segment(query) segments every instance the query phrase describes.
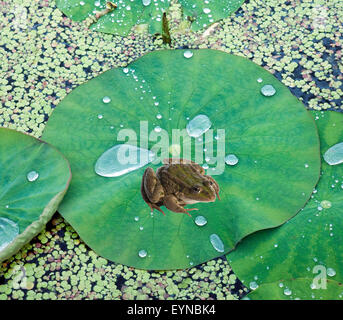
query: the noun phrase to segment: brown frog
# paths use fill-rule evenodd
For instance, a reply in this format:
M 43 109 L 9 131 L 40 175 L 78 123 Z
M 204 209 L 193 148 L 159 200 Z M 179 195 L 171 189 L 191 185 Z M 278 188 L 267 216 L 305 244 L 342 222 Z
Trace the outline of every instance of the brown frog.
M 220 201 L 219 192 L 219 187 L 216 181 L 210 176 L 205 175 L 205 169 L 193 161 L 182 159 L 174 159 L 170 158 L 163 161 L 164 165 L 156 170 L 156 174 L 151 167 L 146 169 L 143 175 L 141 187 L 141 193 L 144 200 L 152 210 L 156 209 L 165 214 L 159 207 L 163 205 L 171 211 L 178 213 L 184 213 L 190 216 L 188 211 L 199 210 L 196 208 L 187 209 L 183 206 L 200 202 L 214 202 L 217 196 Z

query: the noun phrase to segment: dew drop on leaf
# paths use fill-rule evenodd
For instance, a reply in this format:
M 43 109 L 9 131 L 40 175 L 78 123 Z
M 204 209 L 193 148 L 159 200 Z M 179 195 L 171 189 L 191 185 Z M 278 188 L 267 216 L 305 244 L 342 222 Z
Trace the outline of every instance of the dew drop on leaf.
M 198 115 L 193 118 L 193 119 L 189 121 L 186 127 L 187 132 L 189 136 L 196 138 L 200 137 L 202 135 L 209 130 L 212 124 L 209 118 L 205 115 Z
M 126 144 L 120 144 L 112 147 L 103 153 L 98 159 L 95 165 L 95 172 L 99 175 L 105 177 L 115 177 L 123 175 L 140 168 L 153 161 L 155 157 L 155 153 L 149 150 Z
M 233 166 L 237 164 L 239 160 L 236 155 L 232 154 L 228 154 L 225 158 L 225 162 L 228 166 L 229 165 Z
M 106 96 L 104 97 L 103 98 L 103 102 L 107 104 L 108 103 L 112 100 L 107 96 Z
M 287 288 L 284 290 L 284 294 L 288 296 L 289 296 L 293 293 L 292 292 L 289 288 Z
M 327 275 L 331 277 L 335 276 L 336 275 L 336 271 L 332 268 L 327 268 Z
M 195 224 L 198 226 L 203 226 L 207 224 L 207 221 L 205 217 L 200 215 L 201 216 L 197 216 L 195 219 Z
M 34 171 L 30 171 L 27 175 L 27 179 L 29 182 L 33 182 L 37 180 L 39 176 L 38 172 Z
M 252 282 L 251 283 L 250 281 L 249 286 L 251 290 L 256 290 L 258 288 L 258 284 L 254 281 Z
M 328 149 L 323 156 L 325 161 L 330 165 L 335 165 L 343 163 L 343 142 L 336 144 Z
M 140 250 L 138 254 L 140 256 L 138 257 L 145 258 L 147 255 L 147 251 L 143 249 L 141 250 Z
M 219 252 L 224 252 L 224 245 L 222 241 L 218 235 L 216 234 L 211 234 L 210 237 L 210 241 L 215 250 Z
M 269 97 L 275 95 L 276 91 L 274 87 L 271 85 L 266 85 L 261 88 L 261 92 L 264 96 L 268 96 Z
M 189 50 L 188 50 L 184 52 L 184 57 L 188 59 L 192 57 L 193 56 L 193 52 Z
M 19 233 L 19 228 L 17 224 L 13 221 L 9 219 L 0 217 L 0 251 L 7 247 L 18 235 Z

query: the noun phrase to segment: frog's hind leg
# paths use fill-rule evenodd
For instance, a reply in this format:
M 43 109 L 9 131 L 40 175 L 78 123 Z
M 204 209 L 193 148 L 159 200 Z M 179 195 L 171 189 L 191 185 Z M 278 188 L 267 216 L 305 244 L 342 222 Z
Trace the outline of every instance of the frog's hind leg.
M 158 203 L 160 200 L 164 195 L 164 191 L 162 186 L 153 169 L 149 167 L 144 171 L 141 188 L 142 192 L 142 196 L 147 198 L 149 202 L 154 203 Z M 143 194 L 144 191 L 144 196 Z
M 188 211 L 199 210 L 196 208 L 192 208 L 186 209 L 182 206 L 179 203 L 178 198 L 173 195 L 168 195 L 164 197 L 163 203 L 167 209 L 168 209 L 173 212 L 178 213 L 184 213 L 191 217 L 191 216 Z
M 148 204 L 151 209 L 151 213 L 154 209 L 156 209 L 161 212 L 162 212 L 164 216 L 165 214 L 160 208 L 157 204 L 160 200 L 164 193 L 163 188 L 156 176 L 156 175 L 152 168 L 147 168 L 144 173 L 143 176 L 141 186 L 141 194 L 143 198 L 144 201 Z

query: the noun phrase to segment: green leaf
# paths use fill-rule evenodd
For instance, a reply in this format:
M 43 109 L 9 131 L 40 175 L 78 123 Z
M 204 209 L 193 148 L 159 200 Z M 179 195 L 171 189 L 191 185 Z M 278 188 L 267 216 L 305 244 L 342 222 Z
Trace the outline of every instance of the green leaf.
M 343 255 L 343 223 L 342 219 L 343 211 L 343 165 L 330 166 L 323 159 L 322 164 L 322 175 L 311 199 L 303 210 L 287 223 L 276 229 L 259 232 L 243 240 L 234 251 L 228 255 L 228 259 L 236 275 L 248 286 L 255 281 L 260 287 L 251 294 L 251 298 L 270 299 L 275 293 L 275 298 L 290 299 L 294 298 L 309 299 L 322 297 L 332 299 L 342 298 L 343 288 L 340 284 L 343 280 L 343 269 L 342 265 Z M 312 112 L 315 117 L 320 136 L 321 152 L 322 156 L 331 146 L 343 140 L 343 114 L 334 112 Z M 332 284 L 325 289 L 312 289 L 310 285 L 316 285 L 315 276 L 322 276 L 332 280 Z M 274 284 L 283 283 L 291 279 L 293 287 L 291 296 L 283 294 L 285 287 L 279 287 Z M 323 266 L 325 272 L 320 272 Z
M 62 12 L 75 21 L 85 21 L 86 24 L 91 26 L 93 30 L 112 34 L 127 35 L 135 25 L 147 25 L 150 33 L 153 34 L 162 32 L 162 23 L 163 13 L 167 11 L 171 2 L 170 0 L 158 1 L 153 1 L 148 5 L 144 5 L 142 0 L 133 1 L 129 0 L 124 0 L 119 2 L 113 1 L 117 6 L 115 10 L 105 11 L 107 0 L 56 0 L 57 6 Z M 183 8 L 185 16 L 192 19 L 192 30 L 198 30 L 228 16 L 234 12 L 240 7 L 244 0 L 233 0 L 229 1 L 223 0 L 212 0 L 206 5 L 204 1 L 196 0 L 192 1 L 181 0 L 179 1 Z M 97 18 L 93 18 L 100 14 Z
M 290 93 L 288 89 L 264 69 L 244 58 L 212 50 L 193 51 L 193 56 L 187 59 L 183 56 L 188 50 L 151 52 L 124 69 L 113 69 L 78 87 L 59 104 L 49 120 L 43 135 L 44 139 L 57 146 L 68 158 L 72 166 L 73 179 L 70 189 L 59 210 L 89 246 L 101 255 L 116 262 L 145 269 L 169 269 L 186 268 L 219 256 L 232 249 L 237 242 L 247 235 L 258 230 L 278 226 L 296 214 L 304 205 L 310 196 L 319 176 L 319 143 L 314 121 L 300 102 Z M 221 201 L 193 205 L 200 211 L 192 211 L 193 218 L 166 210 L 166 217 L 157 211 L 151 218 L 149 208 L 142 198 L 140 188 L 144 167 L 119 177 L 109 178 L 98 176 L 93 169 L 97 160 L 106 150 L 119 143 L 117 139 L 123 129 L 132 129 L 142 141 L 147 141 L 147 134 L 139 134 L 141 121 L 148 121 L 150 135 L 158 125 L 171 136 L 173 129 L 185 129 L 189 120 L 200 114 L 207 115 L 212 122 L 213 136 L 204 146 L 208 153 L 212 143 L 214 152 L 234 153 L 240 160 L 236 166 L 226 166 L 223 174 L 214 176 L 221 189 L 220 193 Z M 211 234 L 217 234 L 224 243 L 224 252 L 216 252 L 210 241 Z M 267 83 L 276 89 L 275 95 L 268 97 L 261 94 L 261 90 Z M 194 218 L 199 215 L 205 216 L 208 222 L 204 227 L 198 227 L 194 222 Z M 220 140 L 213 139 L 220 129 L 225 130 L 225 146 L 219 146 Z M 188 136 L 185 140 L 185 148 L 192 144 L 192 159 L 195 160 L 195 139 Z M 137 253 L 144 248 L 148 254 L 146 258 L 140 258 Z M 152 148 L 156 143 L 150 139 L 148 147 Z M 109 97 L 111 101 L 105 104 L 102 97 Z M 201 159 L 198 163 L 203 164 L 204 155 L 201 148 Z M 155 170 L 161 165 L 151 165 Z
M 71 176 L 70 168 L 67 160 L 53 147 L 43 142 L 28 135 L 8 129 L 0 128 L 0 175 L 1 179 L 0 184 L 0 262 L 5 260 L 15 253 L 41 231 L 54 213 L 67 190 Z
M 312 283 L 312 279 L 307 278 L 307 279 L 298 278 L 296 279 L 290 280 L 279 282 L 279 281 L 271 283 L 262 284 L 258 289 L 253 291 L 246 297 L 253 300 L 282 300 L 286 297 L 299 300 L 300 299 L 330 300 L 343 298 L 343 290 L 342 283 L 329 279 L 327 281 L 324 289 L 316 289 L 311 291 L 310 293 L 308 289 Z
M 182 6 L 184 16 L 189 17 L 190 20 L 193 21 L 191 25 L 192 30 L 197 31 L 206 27 L 219 20 L 226 18 L 239 9 L 244 2 L 244 0 L 212 0 L 207 3 L 202 0 L 195 0 L 191 1 L 187 0 L 179 0 L 179 2 Z

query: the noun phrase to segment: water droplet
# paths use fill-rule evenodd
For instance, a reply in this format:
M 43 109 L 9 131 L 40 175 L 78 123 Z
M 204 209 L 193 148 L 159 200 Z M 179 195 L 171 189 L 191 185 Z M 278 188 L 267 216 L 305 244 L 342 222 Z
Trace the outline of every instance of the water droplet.
M 146 6 L 150 5 L 151 1 L 152 0 L 142 0 L 143 5 Z
M 95 165 L 95 172 L 99 175 L 105 177 L 115 177 L 123 175 L 140 168 L 151 162 L 155 159 L 155 153 L 149 150 L 126 144 L 120 144 L 112 147 L 103 153 L 98 159 Z
M 229 165 L 233 166 L 237 164 L 239 160 L 236 155 L 232 154 L 228 154 L 225 158 L 225 161 L 227 165 Z
M 215 250 L 217 250 L 219 252 L 224 252 L 224 245 L 222 241 L 218 235 L 216 234 L 211 234 L 210 237 L 210 241 Z
M 262 78 L 258 78 L 257 81 L 259 83 L 263 82 L 263 79 Z
M 102 119 L 103 117 L 102 113 L 101 115 L 100 113 L 98 116 L 98 119 Z
M 184 57 L 188 59 L 192 57 L 193 56 L 193 52 L 189 50 L 188 50 L 184 52 Z
M 1 251 L 9 245 L 19 234 L 19 226 L 13 221 L 9 219 L 0 217 L 0 251 Z
M 332 204 L 331 202 L 327 200 L 324 200 L 320 202 L 321 207 L 325 209 L 331 208 Z
M 205 217 L 200 215 L 201 216 L 197 216 L 195 219 L 195 224 L 198 226 L 203 226 L 207 224 L 207 221 Z
M 212 124 L 209 118 L 205 115 L 198 115 L 193 118 L 193 119 L 189 121 L 186 128 L 188 135 L 192 137 L 197 138 L 204 134 L 205 132 L 209 130 Z
M 129 71 L 129 69 L 128 68 L 124 68 L 123 71 L 126 75 Z
M 284 294 L 288 296 L 289 296 L 293 293 L 292 292 L 289 288 L 287 288 L 284 290 Z
M 145 227 L 141 226 L 138 228 L 142 231 L 144 228 Z
M 285 285 L 284 284 L 280 282 L 279 285 L 280 289 L 281 288 Z
M 205 170 L 209 169 L 209 165 L 205 163 L 205 164 L 202 165 L 202 166 Z
M 154 128 L 154 131 L 159 133 L 159 131 L 160 133 L 162 129 L 160 128 L 162 127 L 157 126 Z
M 331 277 L 335 276 L 336 275 L 336 271 L 332 268 L 327 268 L 327 275 Z
M 80 5 L 83 6 L 85 5 L 85 2 L 84 1 L 80 1 Z
M 138 254 L 140 256 L 138 257 L 145 258 L 147 255 L 147 251 L 143 249 L 141 250 L 140 250 Z
M 306 169 L 307 167 L 308 169 L 309 165 L 307 163 L 304 165 Z
M 330 165 L 336 165 L 342 163 L 343 163 L 343 142 L 336 144 L 328 149 L 323 156 L 325 161 Z
M 156 117 L 158 119 L 162 119 L 162 115 L 161 114 L 157 114 Z
M 271 85 L 266 85 L 261 88 L 261 93 L 265 96 L 269 96 L 267 97 L 273 96 L 276 92 L 275 88 Z
M 110 97 L 106 96 L 104 97 L 103 98 L 103 102 L 107 104 L 108 103 L 111 101 Z
M 33 182 L 37 180 L 39 176 L 38 172 L 34 171 L 30 171 L 27 175 L 27 179 L 29 182 Z
M 137 215 L 134 219 L 135 221 L 139 221 L 139 217 Z
M 212 10 L 208 8 L 204 8 L 203 11 L 205 14 L 209 14 L 211 11 Z
M 254 281 L 252 282 L 251 283 L 250 281 L 249 286 L 251 290 L 255 290 L 259 287 L 257 283 Z

